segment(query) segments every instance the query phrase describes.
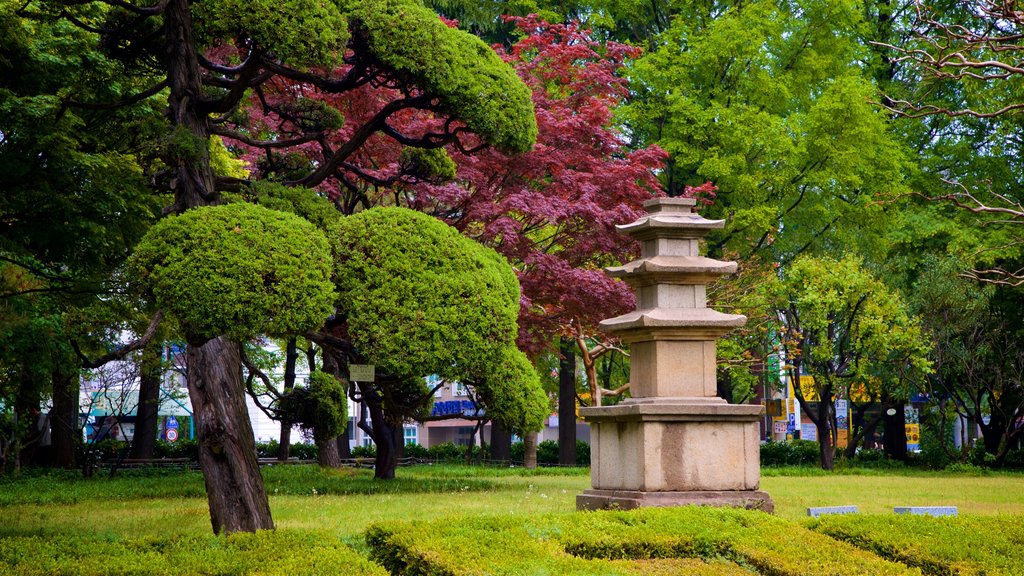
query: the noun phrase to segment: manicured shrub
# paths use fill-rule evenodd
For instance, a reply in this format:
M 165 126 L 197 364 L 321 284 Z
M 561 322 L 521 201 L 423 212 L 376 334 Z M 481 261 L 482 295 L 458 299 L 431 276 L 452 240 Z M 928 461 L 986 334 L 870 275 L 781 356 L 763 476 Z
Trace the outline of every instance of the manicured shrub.
M 316 460 L 318 455 L 318 450 L 315 444 L 302 442 L 290 443 L 289 450 L 289 457 L 300 460 Z M 265 442 L 259 442 L 256 444 L 257 454 L 259 458 L 276 458 L 278 455 L 279 443 L 276 439 Z
M 687 507 L 677 508 L 522 517 L 464 518 L 444 521 L 376 524 L 366 534 L 372 557 L 394 573 L 422 575 L 505 574 L 646 574 L 659 565 L 664 573 L 699 574 L 743 574 L 744 566 L 772 576 L 850 575 L 920 575 L 921 571 L 880 558 L 873 554 L 770 515 L 743 510 Z
M 794 440 L 790 441 L 780 442 L 769 441 L 761 444 L 760 454 L 762 466 L 787 466 L 816 465 L 819 461 L 819 448 L 817 442 L 804 440 Z
M 198 444 L 196 440 L 188 439 L 180 439 L 172 443 L 163 441 L 157 441 L 153 455 L 157 458 L 186 458 L 194 461 L 198 461 Z
M 152 537 L 119 539 L 108 536 L 12 537 L 0 539 L 0 575 L 24 576 L 51 575 L 102 576 L 113 574 L 150 575 L 233 574 L 258 574 L 270 576 L 293 576 L 319 574 L 335 574 L 385 576 L 386 572 L 328 533 L 307 531 L 277 530 L 254 534 L 238 533 L 229 537 L 201 536 Z
M 365 446 L 356 446 L 351 450 L 351 454 L 353 458 L 374 458 L 376 455 L 376 449 L 375 445 L 371 445 Z
M 405 457 L 426 459 L 430 458 L 430 453 L 428 449 L 416 443 L 409 443 L 404 446 L 403 454 Z
M 939 517 L 907 515 L 878 515 L 874 516 L 824 516 L 810 525 L 812 529 L 889 559 L 920 568 L 927 574 L 974 575 L 997 574 L 1007 576 L 1024 575 L 1024 516 L 983 516 Z

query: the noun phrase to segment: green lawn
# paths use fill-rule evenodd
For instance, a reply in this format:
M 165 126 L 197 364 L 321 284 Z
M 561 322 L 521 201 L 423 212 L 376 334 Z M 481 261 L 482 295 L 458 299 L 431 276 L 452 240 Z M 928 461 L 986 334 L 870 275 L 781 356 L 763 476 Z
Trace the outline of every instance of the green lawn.
M 274 518 L 278 528 L 325 529 L 346 536 L 357 536 L 373 521 L 397 519 L 434 519 L 454 515 L 531 515 L 575 510 L 575 495 L 589 487 L 589 476 L 584 469 L 526 471 L 485 469 L 456 466 L 421 466 L 399 469 L 399 479 L 392 484 L 373 481 L 366 470 L 322 471 L 314 467 L 285 467 L 265 470 Z M 210 529 L 201 476 L 194 472 L 145 477 L 77 479 L 72 475 L 0 481 L 0 536 L 62 533 L 67 534 L 154 535 L 203 533 Z M 807 506 L 855 504 L 865 513 L 889 513 L 897 505 L 958 505 L 961 514 L 1024 514 L 1024 474 L 996 474 L 972 476 L 910 471 L 819 475 L 798 471 L 785 471 L 787 475 L 765 475 L 761 487 L 773 496 L 779 517 L 795 520 L 805 519 Z

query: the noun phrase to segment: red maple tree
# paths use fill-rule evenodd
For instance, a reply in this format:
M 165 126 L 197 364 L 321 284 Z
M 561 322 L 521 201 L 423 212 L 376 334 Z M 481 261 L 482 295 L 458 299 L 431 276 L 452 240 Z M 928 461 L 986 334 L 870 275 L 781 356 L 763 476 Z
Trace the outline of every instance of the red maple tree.
M 495 47 L 532 89 L 539 135 L 532 151 L 514 156 L 480 146 L 478 141 L 429 109 L 408 109 L 390 117 L 382 133 L 371 137 L 318 188 L 347 213 L 378 204 L 402 204 L 437 216 L 473 238 L 496 249 L 515 265 L 522 288 L 520 347 L 534 354 L 551 348 L 555 335 L 595 334 L 598 321 L 628 311 L 636 302 L 627 285 L 604 275 L 602 267 L 631 259 L 638 252 L 636 242 L 616 232 L 615 225 L 630 222 L 641 214 L 643 201 L 662 194 L 657 175 L 668 155 L 656 145 L 633 151 L 614 120 L 614 109 L 629 98 L 628 82 L 622 74 L 626 61 L 639 55 L 640 49 L 616 42 L 600 42 L 577 24 L 549 24 L 532 17 L 509 17 L 524 36 L 509 49 Z M 288 180 L 289 166 L 322 162 L 336 147 L 352 140 L 354 132 L 397 98 L 414 96 L 398 83 L 372 81 L 339 97 L 322 94 L 313 86 L 283 80 L 254 95 L 249 111 L 248 131 L 295 142 L 287 148 L 256 147 L 242 139 L 233 140 L 259 176 Z M 439 180 L 403 152 L 411 148 L 434 149 L 443 147 L 457 167 L 454 179 Z M 710 183 L 686 191 L 709 200 L 716 190 Z M 330 117 L 330 108 L 345 117 L 342 125 Z M 334 75 L 344 77 L 348 71 L 340 69 Z

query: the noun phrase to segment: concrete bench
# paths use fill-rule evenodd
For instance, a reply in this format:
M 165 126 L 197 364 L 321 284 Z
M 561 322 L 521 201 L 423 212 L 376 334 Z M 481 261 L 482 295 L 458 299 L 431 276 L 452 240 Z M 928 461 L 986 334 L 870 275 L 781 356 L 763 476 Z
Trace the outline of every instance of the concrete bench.
M 956 506 L 908 506 L 906 507 L 894 507 L 893 511 L 897 514 L 925 515 L 936 516 L 958 516 L 958 510 Z
M 846 506 L 814 507 L 808 507 L 807 512 L 808 516 L 816 518 L 823 515 L 836 514 L 854 514 L 858 512 L 857 506 L 853 505 Z

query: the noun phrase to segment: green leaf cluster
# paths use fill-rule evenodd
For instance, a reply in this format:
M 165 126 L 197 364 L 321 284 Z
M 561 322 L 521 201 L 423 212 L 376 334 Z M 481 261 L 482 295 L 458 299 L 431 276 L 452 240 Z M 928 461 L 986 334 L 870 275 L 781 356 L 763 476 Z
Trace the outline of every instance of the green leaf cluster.
M 835 251 L 841 246 L 855 246 L 868 251 L 878 249 L 865 241 L 865 232 L 883 232 L 886 213 L 872 202 L 876 195 L 903 190 L 908 161 L 902 145 L 883 114 L 873 103 L 879 96 L 867 69 L 871 57 L 861 41 L 863 5 L 855 0 L 756 0 L 749 2 L 679 3 L 672 27 L 658 37 L 658 48 L 638 60 L 629 73 L 636 96 L 621 114 L 638 140 L 660 145 L 672 155 L 662 177 L 670 194 L 682 193 L 684 186 L 713 181 L 719 188 L 714 205 L 703 211 L 707 217 L 727 217 L 726 229 L 710 238 L 713 243 L 745 254 L 768 246 L 774 259 L 789 260 L 802 250 Z
M 488 403 L 489 414 L 523 430 L 538 429 L 544 416 L 539 414 L 543 394 L 535 371 L 515 345 L 519 304 L 519 284 L 509 263 L 493 250 L 464 237 L 453 228 L 425 214 L 402 208 L 374 208 L 343 219 L 336 239 L 338 258 L 335 276 L 340 296 L 338 315 L 348 321 L 348 331 L 359 352 L 384 371 L 402 380 L 430 374 L 474 383 Z
M 400 162 L 404 171 L 423 179 L 444 182 L 454 180 L 456 176 L 457 166 L 444 148 L 426 148 L 406 147 L 401 151 Z
M 426 93 L 438 97 L 441 111 L 463 120 L 470 130 L 478 134 L 488 143 L 509 151 L 522 152 L 532 148 L 538 132 L 529 88 L 521 82 L 512 68 L 506 64 L 480 39 L 466 32 L 450 28 L 440 21 L 435 13 L 414 0 L 345 0 L 347 16 L 352 20 L 353 32 L 365 34 L 370 52 L 386 66 L 411 79 Z
M 798 258 L 784 272 L 784 278 L 772 287 L 774 305 L 783 319 L 782 342 L 790 362 L 800 362 L 820 386 L 844 383 L 848 386 L 856 378 L 863 382 L 871 375 L 891 384 L 898 379 L 897 370 L 908 370 L 920 376 L 931 371 L 927 341 L 917 319 L 911 316 L 901 295 L 866 270 L 858 257 L 850 256 L 837 259 L 804 255 Z
M 165 219 L 154 225 L 138 245 L 129 263 L 130 273 L 156 304 L 177 318 L 190 341 L 196 344 L 223 334 L 242 340 L 260 334 L 282 334 L 315 328 L 332 312 L 335 295 L 330 279 L 331 261 L 327 240 L 312 224 L 296 216 L 246 203 L 235 203 L 221 206 L 198 208 Z
M 280 408 L 288 413 L 288 419 L 313 432 L 314 438 L 318 443 L 338 437 L 343 432 L 348 423 L 348 400 L 345 387 L 338 379 L 322 371 L 315 371 L 310 374 L 309 386 L 293 388 L 282 400 Z
M 330 68 L 340 63 L 349 37 L 347 20 L 336 3 L 313 0 L 203 0 L 191 4 L 200 39 L 207 45 L 212 45 L 219 39 L 250 38 L 257 48 L 268 50 L 281 60 L 297 66 L 321 66 Z

